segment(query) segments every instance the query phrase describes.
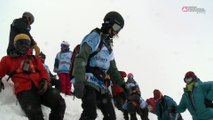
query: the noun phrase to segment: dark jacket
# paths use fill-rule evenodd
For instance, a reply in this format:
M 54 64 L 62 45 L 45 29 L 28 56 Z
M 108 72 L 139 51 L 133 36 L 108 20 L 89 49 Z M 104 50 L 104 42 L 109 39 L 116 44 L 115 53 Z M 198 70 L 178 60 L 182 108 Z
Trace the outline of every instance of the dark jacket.
M 11 25 L 10 28 L 9 44 L 8 45 L 7 52 L 8 56 L 11 52 L 15 51 L 14 44 L 14 39 L 16 35 L 22 33 L 26 34 L 30 37 L 31 41 L 31 46 L 32 48 L 35 44 L 36 46 L 36 43 L 32 37 L 30 33 L 31 27 L 25 20 L 26 19 L 20 18 L 19 19 L 15 19 Z
M 158 120 L 175 120 L 176 114 L 168 112 L 170 111 L 168 110 L 172 108 L 172 106 L 176 106 L 176 102 L 170 97 L 166 95 L 163 96 L 161 101 L 156 102 L 155 108 L 156 110 L 155 109 L 155 113 L 158 117 Z

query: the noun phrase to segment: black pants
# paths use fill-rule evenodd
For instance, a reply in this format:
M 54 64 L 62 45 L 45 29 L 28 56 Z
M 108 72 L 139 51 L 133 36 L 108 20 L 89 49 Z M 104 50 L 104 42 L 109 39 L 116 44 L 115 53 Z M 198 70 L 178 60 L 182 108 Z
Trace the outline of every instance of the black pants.
M 56 86 L 54 87 L 60 91 L 61 89 L 61 82 L 57 79 L 51 79 L 51 85 L 54 86 Z
M 21 92 L 17 94 L 18 103 L 19 102 L 21 107 L 25 113 L 29 120 L 44 120 L 43 117 L 42 109 L 41 108 L 41 104 L 42 104 L 50 108 L 51 110 L 50 114 L 49 115 L 49 120 L 63 120 L 65 110 L 66 106 L 64 99 L 61 96 L 58 90 L 54 88 L 51 88 L 51 87 L 42 95 L 37 94 L 37 91 L 34 86 L 31 90 Z
M 104 120 L 113 120 L 115 119 L 115 115 L 113 106 L 111 102 L 103 102 L 106 101 L 102 98 L 105 98 L 98 92 L 93 88 L 89 86 L 86 86 L 85 89 L 85 93 L 83 98 L 82 99 L 82 105 L 83 111 L 79 120 L 95 120 L 97 116 L 97 114 L 96 107 L 98 106 L 102 112 L 104 116 Z M 101 101 L 104 103 L 99 104 L 99 101 Z M 113 107 L 113 110 L 109 111 L 109 109 L 112 109 Z M 102 104 L 105 103 L 107 104 Z
M 129 120 L 128 111 L 123 109 L 122 107 L 126 100 L 126 96 L 124 92 L 117 94 L 113 96 L 113 100 L 116 108 L 121 111 L 123 112 L 123 114 L 124 120 Z
M 115 106 L 117 109 L 122 111 L 124 109 L 122 107 L 126 100 L 126 97 L 125 93 L 120 93 L 115 95 L 114 94 L 113 99 Z
M 110 94 L 110 93 L 103 94 L 97 93 L 97 105 L 98 107 L 101 111 L 103 115 L 103 120 L 116 120 L 116 117 L 114 107 L 112 102 L 112 98 Z

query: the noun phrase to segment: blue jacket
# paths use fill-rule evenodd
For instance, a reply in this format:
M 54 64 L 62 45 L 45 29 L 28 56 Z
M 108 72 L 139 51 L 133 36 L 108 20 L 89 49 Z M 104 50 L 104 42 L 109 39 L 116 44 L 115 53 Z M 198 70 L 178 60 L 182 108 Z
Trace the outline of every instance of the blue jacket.
M 206 107 L 204 103 L 205 101 L 205 99 L 207 99 L 211 101 L 213 100 L 213 82 L 202 82 L 198 79 L 197 79 L 193 89 L 192 92 L 188 91 L 185 87 L 184 90 L 184 92 L 182 96 L 181 100 L 178 106 L 177 107 L 177 112 L 184 112 L 187 108 L 188 110 L 192 116 L 193 120 L 207 120 L 211 118 L 213 118 L 213 108 Z
M 176 102 L 170 97 L 166 95 L 164 95 L 162 99 L 162 101 L 156 103 L 155 108 L 156 106 L 156 109 L 155 114 L 158 116 L 158 120 L 175 120 L 175 118 L 176 114 L 172 113 L 174 114 L 169 114 L 169 109 L 173 108 L 172 107 L 172 106 L 176 106 Z

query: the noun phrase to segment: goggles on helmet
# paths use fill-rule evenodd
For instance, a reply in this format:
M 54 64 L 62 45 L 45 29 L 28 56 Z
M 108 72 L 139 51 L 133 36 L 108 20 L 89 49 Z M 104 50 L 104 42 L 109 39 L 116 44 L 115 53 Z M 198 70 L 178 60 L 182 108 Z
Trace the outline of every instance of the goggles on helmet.
M 193 78 L 191 77 L 187 78 L 184 79 L 185 83 L 187 83 L 187 84 L 192 82 Z
M 115 32 L 119 32 L 122 28 L 121 26 L 116 23 L 114 23 L 112 27 L 112 28 Z

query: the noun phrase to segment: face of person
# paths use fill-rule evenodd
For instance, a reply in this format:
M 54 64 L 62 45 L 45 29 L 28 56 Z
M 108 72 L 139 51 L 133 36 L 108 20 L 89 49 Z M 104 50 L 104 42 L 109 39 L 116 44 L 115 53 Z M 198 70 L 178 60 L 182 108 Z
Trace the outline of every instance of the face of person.
M 185 78 L 184 81 L 187 85 L 188 84 L 192 82 L 193 78 L 191 77 L 187 78 Z
M 68 49 L 70 48 L 66 45 L 63 45 L 62 43 L 61 47 L 61 51 L 64 52 Z
M 18 51 L 19 53 L 24 55 L 24 54 L 28 53 L 27 52 L 30 48 L 30 44 L 31 44 L 30 40 L 26 40 L 24 39 L 22 40 L 18 40 L 16 43 L 15 47 Z
M 43 58 L 40 54 L 39 57 L 42 63 L 45 63 L 45 58 Z
M 108 32 L 109 32 L 110 37 L 113 38 L 115 35 L 116 37 L 122 28 L 120 27 L 122 26 L 117 25 L 119 24 L 114 23 L 112 27 L 110 28 Z

